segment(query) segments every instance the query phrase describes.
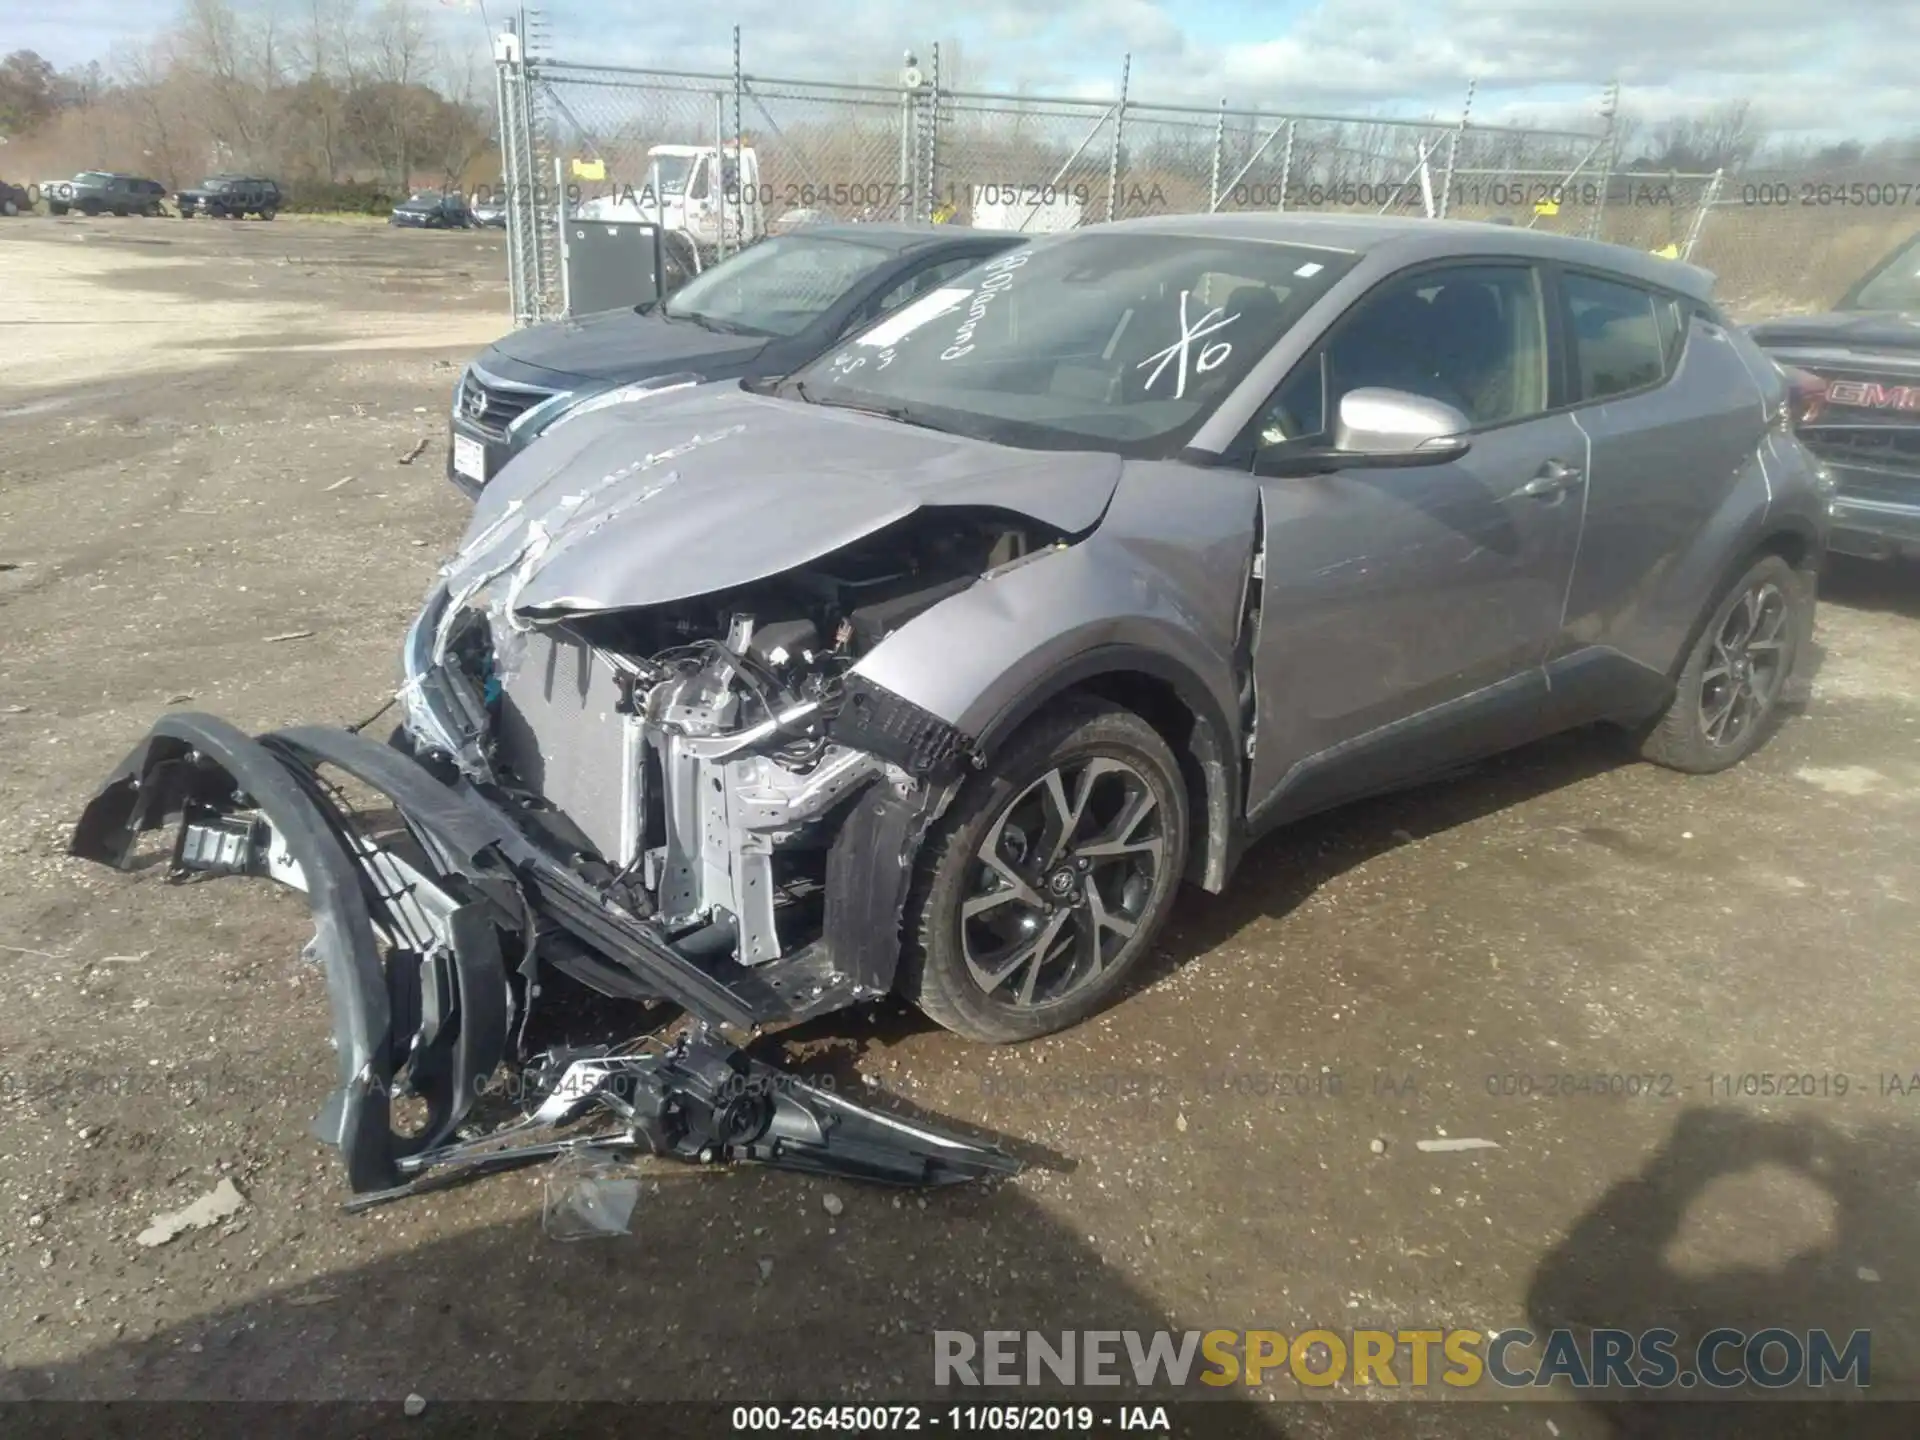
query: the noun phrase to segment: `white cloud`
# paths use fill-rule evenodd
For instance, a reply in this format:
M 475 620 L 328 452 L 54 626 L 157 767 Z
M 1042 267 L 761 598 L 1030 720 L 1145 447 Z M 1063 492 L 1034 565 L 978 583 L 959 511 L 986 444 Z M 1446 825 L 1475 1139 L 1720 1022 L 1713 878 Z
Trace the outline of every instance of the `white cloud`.
M 895 74 L 906 48 L 928 60 L 931 42 L 943 34 L 960 42 L 963 75 L 971 85 L 1110 97 L 1117 89 L 1122 54 L 1131 50 L 1133 98 L 1279 109 L 1456 114 L 1468 77 L 1479 78 L 1478 115 L 1592 127 L 1599 93 L 1617 77 L 1631 112 L 1665 115 L 1736 97 L 1751 98 L 1778 130 L 1870 137 L 1911 125 L 1911 57 L 1920 35 L 1920 7 L 1879 0 L 1850 7 L 1791 0 L 1444 0 L 1316 0 L 1227 11 L 1234 0 L 989 0 L 932 12 L 915 0 L 820 0 L 800 11 L 786 0 L 736 0 L 730 14 L 630 0 L 544 0 L 549 47 L 558 58 L 719 71 L 732 65 L 731 21 L 741 23 L 746 69 L 757 75 L 883 81 Z M 63 65 L 88 59 L 155 26 L 153 0 L 67 0 L 56 15 L 19 15 L 9 23 L 5 45 L 36 48 Z M 453 35 L 478 43 L 478 15 L 419 1 Z M 1231 44 L 1210 38 L 1237 30 L 1246 38 Z

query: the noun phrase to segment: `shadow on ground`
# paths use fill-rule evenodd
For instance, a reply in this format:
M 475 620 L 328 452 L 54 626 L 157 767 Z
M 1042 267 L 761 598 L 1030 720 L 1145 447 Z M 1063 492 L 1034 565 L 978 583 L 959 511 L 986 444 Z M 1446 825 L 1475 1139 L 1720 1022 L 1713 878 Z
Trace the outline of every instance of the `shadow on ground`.
M 1003 1186 L 897 1197 L 879 1189 L 836 1186 L 845 1208 L 829 1216 L 820 1186 L 758 1171 L 706 1172 L 650 1168 L 630 1235 L 568 1244 L 546 1237 L 534 1204 L 514 1221 L 431 1242 L 362 1268 L 315 1277 L 139 1340 L 111 1343 L 50 1367 L 12 1368 L 0 1375 L 0 1401 L 100 1399 L 277 1401 L 335 1399 L 373 1402 L 390 1422 L 410 1392 L 427 1397 L 431 1408 L 407 1433 L 467 1433 L 474 1414 L 463 1401 L 716 1400 L 853 1404 L 937 1398 L 943 1403 L 1154 1399 L 1155 1391 L 935 1390 L 935 1330 L 1187 1329 L 1018 1188 Z M 1293 1432 L 1267 1407 L 1217 1406 L 1223 1432 L 1276 1438 Z M 179 1246 L 218 1246 L 217 1236 L 193 1236 Z M 729 1434 L 724 1415 L 703 1433 Z
M 1920 565 L 1909 561 L 1871 561 L 1843 555 L 1832 555 L 1820 580 L 1820 600 L 1866 611 L 1892 614 L 1910 618 L 1920 618 Z
M 1722 1326 L 1752 1335 L 1776 1327 L 1799 1333 L 1825 1328 L 1842 1350 L 1854 1331 L 1870 1331 L 1870 1398 L 1912 1400 L 1916 1394 L 1915 1341 L 1920 1332 L 1920 1143 L 1906 1127 L 1883 1126 L 1849 1134 L 1805 1112 L 1781 1119 L 1732 1108 L 1693 1108 L 1683 1113 L 1667 1141 L 1637 1175 L 1612 1187 L 1540 1263 L 1530 1286 L 1527 1306 L 1535 1336 L 1564 1327 L 1583 1337 L 1598 1326 L 1635 1332 L 1664 1327 L 1679 1334 L 1673 1349 L 1685 1371 L 1703 1336 Z M 1814 1405 L 1823 1395 L 1802 1385 L 1776 1390 L 1709 1391 L 1704 1384 L 1670 1392 L 1673 1402 L 1593 1406 L 1616 1435 L 1641 1437 L 1724 1436 L 1748 1440 L 1866 1434 L 1913 1435 L 1912 1406 L 1865 1405 L 1850 1380 L 1828 1384 L 1824 1396 L 1852 1404 Z M 1695 1402 L 1718 1392 L 1758 1403 L 1705 1406 Z M 1516 1355 L 1516 1363 L 1530 1368 L 1540 1360 L 1538 1345 Z M 1723 1365 L 1737 1363 L 1738 1348 L 1718 1352 Z M 1814 1099 L 1784 1102 L 1802 1108 L 1823 1103 Z M 1871 1078 L 1849 1077 L 1853 1086 L 1872 1086 Z
M 1210 896 L 1188 887 L 1179 897 L 1160 945 L 1125 993 L 1130 995 L 1156 984 L 1221 945 L 1262 916 L 1285 916 L 1330 882 L 1390 849 L 1469 823 L 1632 762 L 1632 749 L 1618 730 L 1596 726 L 1554 737 L 1381 798 L 1357 802 L 1292 824 L 1251 847 L 1224 895 Z M 935 1026 L 904 1002 L 890 1000 L 824 1017 L 783 1033 L 779 1038 L 800 1071 L 831 1076 L 837 1084 L 858 1085 L 860 1057 L 873 1045 L 889 1046 Z

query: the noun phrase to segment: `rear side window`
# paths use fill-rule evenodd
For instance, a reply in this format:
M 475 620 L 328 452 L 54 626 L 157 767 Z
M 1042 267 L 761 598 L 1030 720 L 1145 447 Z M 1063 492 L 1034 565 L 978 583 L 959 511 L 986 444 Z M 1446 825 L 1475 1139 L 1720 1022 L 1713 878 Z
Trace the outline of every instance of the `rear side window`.
M 1670 299 L 1628 284 L 1581 274 L 1566 274 L 1562 281 L 1575 362 L 1575 399 L 1586 404 L 1659 384 L 1671 371 L 1684 338 L 1683 317 Z

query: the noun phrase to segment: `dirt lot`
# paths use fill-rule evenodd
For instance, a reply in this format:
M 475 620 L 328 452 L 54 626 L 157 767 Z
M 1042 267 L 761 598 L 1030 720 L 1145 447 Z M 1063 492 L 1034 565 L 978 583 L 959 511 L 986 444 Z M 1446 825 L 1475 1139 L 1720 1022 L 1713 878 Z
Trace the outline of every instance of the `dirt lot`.
M 296 957 L 310 930 L 301 900 L 264 883 L 169 888 L 151 871 L 123 878 L 64 857 L 66 831 L 85 798 L 161 710 L 190 705 L 249 727 L 360 720 L 387 698 L 399 634 L 461 525 L 464 503 L 444 481 L 444 411 L 457 362 L 506 326 L 499 239 L 293 222 L 242 225 L 28 220 L 0 232 L 0 743 L 0 1152 L 10 1157 L 0 1184 L 0 1395 L 426 1398 L 897 1398 L 929 1394 L 934 1329 L 1653 1326 L 1872 1329 L 1875 1392 L 1920 1394 L 1920 1092 L 1913 957 L 1920 897 L 1920 575 L 1839 568 L 1822 607 L 1815 699 L 1744 769 L 1705 781 L 1626 764 L 1603 738 L 1571 736 L 1454 780 L 1305 825 L 1258 848 L 1229 898 L 1183 901 L 1151 985 L 1092 1025 L 1021 1049 L 975 1049 L 895 1011 L 843 1016 L 802 1036 L 815 1055 L 916 1105 L 1032 1143 L 1059 1158 L 1005 1186 L 915 1199 L 779 1175 L 651 1170 L 631 1238 L 569 1247 L 541 1235 L 539 1175 L 515 1175 L 349 1219 L 337 1166 L 304 1129 L 332 1077 L 321 980 Z M 134 1236 L 229 1175 L 248 1202 L 233 1222 L 148 1250 Z M 1558 1075 L 1654 1077 L 1643 1094 L 1545 1093 Z M 1811 1077 L 1805 1099 L 1741 1095 L 1745 1075 Z M 1543 1411 L 1480 1411 L 1474 1425 L 1547 1435 Z M 1338 1422 L 1333 1409 L 1286 1406 L 1275 1427 L 1310 1434 Z M 1562 1404 L 1553 1434 L 1606 1434 L 1608 1416 Z M 1499 1149 L 1426 1154 L 1419 1138 L 1490 1138 Z

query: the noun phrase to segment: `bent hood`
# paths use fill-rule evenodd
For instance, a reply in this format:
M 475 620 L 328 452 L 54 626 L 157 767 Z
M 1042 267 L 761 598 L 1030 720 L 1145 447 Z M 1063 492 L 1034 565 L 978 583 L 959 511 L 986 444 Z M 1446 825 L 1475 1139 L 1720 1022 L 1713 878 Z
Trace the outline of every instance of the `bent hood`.
M 928 506 L 967 506 L 1008 510 L 1070 535 L 1090 530 L 1104 514 L 1121 472 L 1120 458 L 1106 453 L 1024 451 L 848 411 L 753 395 L 728 381 L 615 406 L 568 423 L 515 457 L 483 491 L 458 551 L 442 572 L 458 610 L 485 595 L 528 621 L 621 610 L 712 594 L 777 574 L 826 555 Z
M 768 345 L 768 336 L 716 333 L 690 321 L 676 321 L 623 308 L 520 329 L 497 341 L 481 364 L 510 378 L 512 369 L 494 364 L 494 357 L 547 374 L 615 382 L 640 380 L 679 370 L 701 371 L 724 364 L 744 365 Z

